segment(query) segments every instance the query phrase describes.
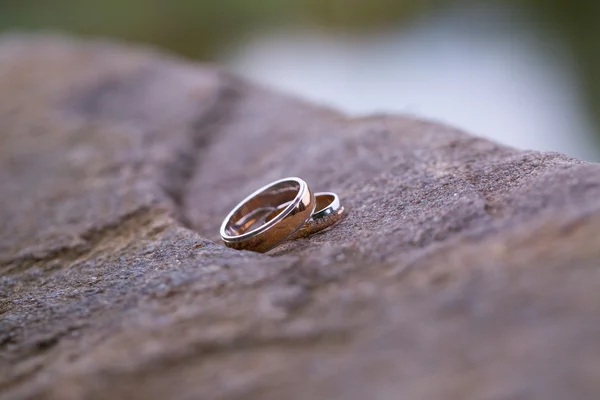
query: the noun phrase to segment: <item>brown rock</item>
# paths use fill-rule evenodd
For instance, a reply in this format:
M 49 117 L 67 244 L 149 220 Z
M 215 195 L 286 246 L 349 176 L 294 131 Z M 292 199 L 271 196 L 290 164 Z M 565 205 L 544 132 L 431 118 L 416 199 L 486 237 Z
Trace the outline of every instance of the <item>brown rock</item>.
M 134 48 L 56 38 L 14 36 L 0 40 L 0 397 L 8 399 L 146 398 L 151 399 L 599 399 L 600 388 L 600 167 L 556 154 L 514 150 L 435 123 L 395 115 L 356 119 L 251 85 L 214 69 Z M 348 217 L 330 231 L 284 245 L 267 254 L 234 251 L 218 243 L 220 221 L 243 196 L 269 181 L 290 175 L 303 177 L 316 191 L 337 191 L 346 207 Z

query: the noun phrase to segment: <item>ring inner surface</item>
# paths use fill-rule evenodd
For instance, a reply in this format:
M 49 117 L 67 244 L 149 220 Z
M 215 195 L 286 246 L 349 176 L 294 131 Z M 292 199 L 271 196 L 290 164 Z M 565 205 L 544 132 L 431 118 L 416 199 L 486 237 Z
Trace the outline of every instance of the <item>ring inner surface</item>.
M 316 204 L 315 213 L 317 213 L 323 210 L 331 205 L 334 201 L 334 196 L 328 194 L 324 195 L 320 194 L 320 195 L 316 196 Z
M 265 220 L 268 215 L 283 204 L 288 204 L 295 199 L 300 189 L 300 184 L 294 181 L 285 181 L 268 188 L 250 199 L 240 206 L 231 218 L 226 228 L 226 233 L 231 236 L 238 236 L 254 230 L 268 221 Z

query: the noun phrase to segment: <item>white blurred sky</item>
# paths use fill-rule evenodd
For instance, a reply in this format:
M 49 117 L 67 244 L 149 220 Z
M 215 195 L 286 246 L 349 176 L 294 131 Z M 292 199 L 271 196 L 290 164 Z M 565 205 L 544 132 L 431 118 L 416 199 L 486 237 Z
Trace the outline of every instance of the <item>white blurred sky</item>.
M 377 112 L 397 112 L 414 114 L 460 127 L 472 133 L 520 148 L 557 151 L 588 160 L 600 160 L 600 150 L 592 137 L 593 132 L 563 47 L 555 38 L 537 36 L 527 27 L 532 25 L 518 13 L 505 8 L 454 9 L 426 18 L 397 30 L 355 37 L 326 34 L 316 34 L 314 30 L 297 30 L 269 31 L 250 38 L 223 56 L 222 61 L 237 73 L 259 82 L 315 101 L 333 106 L 350 114 L 359 115 Z

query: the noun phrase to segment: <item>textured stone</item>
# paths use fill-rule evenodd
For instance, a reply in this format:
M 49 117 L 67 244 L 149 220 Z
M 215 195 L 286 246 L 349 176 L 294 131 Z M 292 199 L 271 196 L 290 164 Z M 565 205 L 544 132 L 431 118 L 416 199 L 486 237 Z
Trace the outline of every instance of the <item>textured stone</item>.
M 357 119 L 254 86 L 215 69 L 136 48 L 62 38 L 5 36 L 0 44 L 0 397 L 8 399 L 146 398 L 151 399 L 367 399 L 598 399 L 600 388 L 600 167 L 558 154 L 511 149 L 439 124 L 402 116 L 379 116 Z M 346 207 L 347 218 L 329 231 L 285 244 L 267 254 L 234 251 L 217 241 L 220 221 L 242 197 L 268 182 L 289 175 L 303 177 L 315 191 L 336 191 Z

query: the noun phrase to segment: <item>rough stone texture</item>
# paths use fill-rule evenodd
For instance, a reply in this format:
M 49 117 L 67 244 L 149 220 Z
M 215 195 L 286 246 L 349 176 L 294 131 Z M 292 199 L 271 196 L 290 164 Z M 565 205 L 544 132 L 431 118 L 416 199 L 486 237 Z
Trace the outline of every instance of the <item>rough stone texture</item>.
M 356 119 L 254 86 L 212 68 L 133 48 L 56 38 L 14 36 L 0 40 L 0 395 L 4 399 L 127 399 L 131 398 L 166 399 L 600 399 L 600 167 L 556 154 L 513 150 L 436 123 L 388 115 Z M 337 191 L 349 215 L 332 230 L 283 245 L 266 255 L 227 249 L 217 241 L 220 221 L 237 201 L 261 185 L 288 175 L 302 176 L 316 191 Z

